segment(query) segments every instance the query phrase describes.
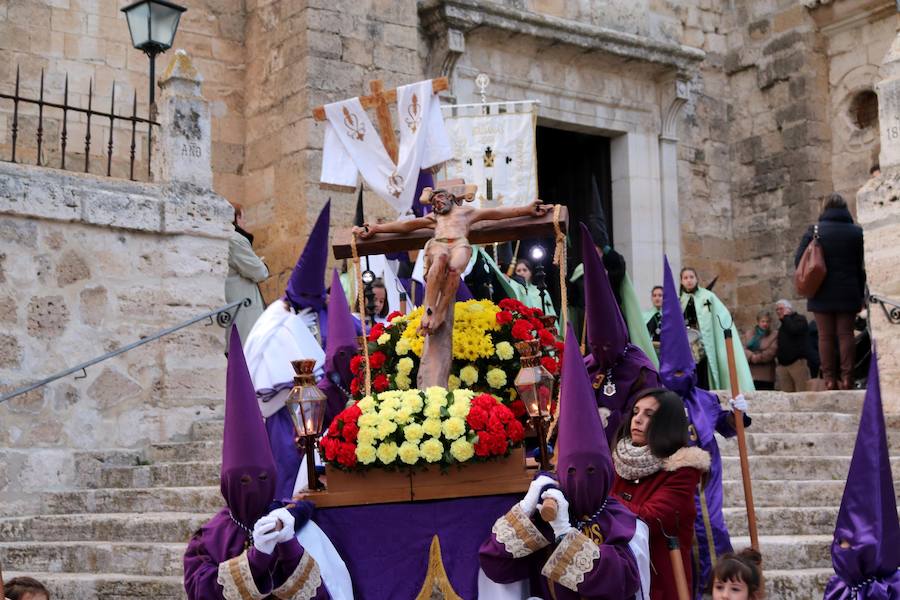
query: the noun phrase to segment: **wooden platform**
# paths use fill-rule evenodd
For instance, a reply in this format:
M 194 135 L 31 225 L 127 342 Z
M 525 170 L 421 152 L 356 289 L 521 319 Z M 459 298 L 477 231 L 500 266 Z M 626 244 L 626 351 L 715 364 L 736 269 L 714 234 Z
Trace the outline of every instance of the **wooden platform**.
M 541 217 L 524 216 L 494 221 L 481 221 L 474 224 L 468 237 L 470 244 L 481 244 L 539 238 L 555 238 L 553 211 Z M 389 234 L 385 233 L 377 234 L 366 240 L 357 240 L 357 249 L 360 256 L 372 255 L 421 249 L 434 233 L 430 228 L 407 233 Z M 336 230 L 333 242 L 333 252 L 336 259 L 352 258 L 350 242 L 352 236 L 350 228 L 341 228 Z M 566 206 L 562 206 L 560 212 L 560 227 L 563 233 L 567 233 L 568 213 Z
M 328 490 L 309 494 L 306 499 L 313 501 L 318 508 L 329 508 L 403 502 L 450 499 L 526 492 L 534 476 L 534 471 L 526 467 L 524 448 L 517 448 L 505 459 L 450 467 L 445 473 L 435 466 L 425 470 L 408 470 L 384 471 L 375 469 L 361 472 L 347 472 L 325 466 Z

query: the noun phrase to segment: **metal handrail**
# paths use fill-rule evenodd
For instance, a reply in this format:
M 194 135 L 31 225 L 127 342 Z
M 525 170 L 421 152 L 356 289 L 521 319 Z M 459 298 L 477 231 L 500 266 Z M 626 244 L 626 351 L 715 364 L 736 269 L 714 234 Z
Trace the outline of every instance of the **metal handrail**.
M 888 321 L 893 324 L 900 324 L 900 302 L 874 294 L 868 294 L 868 302 L 870 305 L 874 303 L 880 305 Z
M 245 298 L 194 317 L 177 325 L 162 330 L 123 347 L 94 358 L 62 371 L 41 380 L 0 396 L 0 403 L 38 388 L 76 372 L 80 371 L 84 374 L 78 378 L 86 377 L 86 368 L 129 351 L 133 349 L 171 334 L 203 320 L 209 319 L 208 325 L 212 325 L 215 317 L 215 323 L 224 328 L 231 324 L 236 317 L 241 307 L 249 307 L 252 302 L 250 298 Z M 231 309 L 235 309 L 232 314 Z

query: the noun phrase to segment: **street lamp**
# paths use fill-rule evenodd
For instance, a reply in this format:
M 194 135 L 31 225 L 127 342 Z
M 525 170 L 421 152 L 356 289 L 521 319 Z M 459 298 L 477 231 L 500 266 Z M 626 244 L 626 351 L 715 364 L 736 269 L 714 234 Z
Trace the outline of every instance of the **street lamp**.
M 515 344 L 520 356 L 520 370 L 515 378 L 514 383 L 518 396 L 524 404 L 538 436 L 540 451 L 541 470 L 550 470 L 549 459 L 547 454 L 545 422 L 550 416 L 550 402 L 553 394 L 554 384 L 554 378 L 540 362 L 541 354 L 538 340 L 521 341 Z
M 530 256 L 535 267 L 533 278 L 534 285 L 538 288 L 540 293 L 541 309 L 546 315 L 547 309 L 546 298 L 547 290 L 545 272 L 543 262 L 546 255 L 545 249 L 539 245 L 534 245 L 530 251 Z
M 151 111 L 155 111 L 155 60 L 157 55 L 166 51 L 172 46 L 181 15 L 187 9 L 166 0 L 139 0 L 121 9 L 125 13 L 128 24 L 133 46 L 147 54 L 150 60 L 150 94 L 149 99 Z

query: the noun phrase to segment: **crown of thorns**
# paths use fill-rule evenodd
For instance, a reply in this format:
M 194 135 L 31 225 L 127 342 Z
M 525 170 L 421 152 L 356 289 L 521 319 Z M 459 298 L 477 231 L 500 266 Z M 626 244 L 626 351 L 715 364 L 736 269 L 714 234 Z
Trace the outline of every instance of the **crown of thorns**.
M 471 184 L 460 183 L 436 188 L 425 187 L 422 191 L 420 198 L 420 203 L 427 205 L 431 205 L 433 197 L 439 194 L 444 194 L 448 196 L 450 200 L 458 202 L 462 200 L 469 201 L 474 200 L 477 185 Z

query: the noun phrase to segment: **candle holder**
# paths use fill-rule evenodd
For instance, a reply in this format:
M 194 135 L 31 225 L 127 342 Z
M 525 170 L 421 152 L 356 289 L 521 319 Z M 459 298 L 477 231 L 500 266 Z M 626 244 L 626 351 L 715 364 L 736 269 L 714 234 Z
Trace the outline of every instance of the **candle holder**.
M 515 343 L 520 356 L 520 369 L 514 381 L 519 398 L 523 401 L 537 433 L 540 451 L 541 470 L 550 470 L 549 458 L 547 454 L 547 446 L 545 422 L 550 416 L 550 402 L 553 395 L 554 385 L 554 379 L 551 373 L 541 365 L 540 341 L 536 340 Z
M 298 438 L 302 440 L 307 462 L 309 491 L 319 489 L 318 479 L 315 467 L 315 453 L 316 441 L 322 430 L 327 397 L 316 385 L 313 373 L 316 360 L 296 360 L 291 362 L 295 372 L 294 379 L 294 386 L 285 402 L 289 409 Z

